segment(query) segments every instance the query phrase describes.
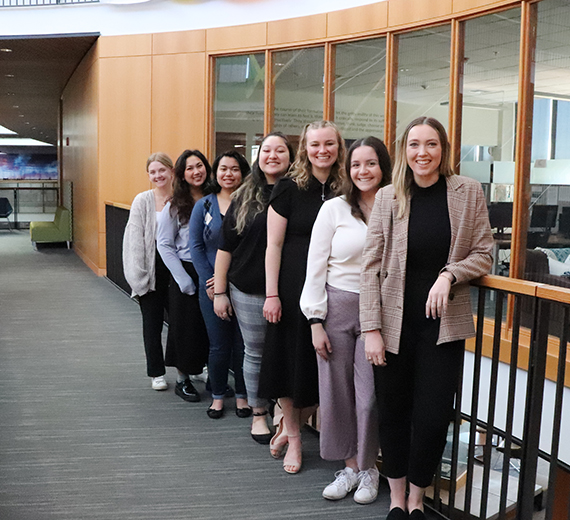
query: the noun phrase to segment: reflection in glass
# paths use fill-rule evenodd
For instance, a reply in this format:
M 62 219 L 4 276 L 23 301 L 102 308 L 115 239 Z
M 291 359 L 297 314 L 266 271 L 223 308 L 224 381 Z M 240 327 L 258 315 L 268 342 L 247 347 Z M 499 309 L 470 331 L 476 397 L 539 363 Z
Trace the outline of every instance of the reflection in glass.
M 446 25 L 405 34 L 399 37 L 399 52 L 397 98 L 397 139 L 411 120 L 421 116 L 429 116 L 438 119 L 447 129 L 448 123 L 448 114 L 451 34 L 449 25 Z
M 535 97 L 533 121 L 533 161 L 531 165 L 531 202 L 529 210 L 529 227 L 527 235 L 527 251 L 525 279 L 570 288 L 570 13 L 567 2 L 563 0 L 546 0 L 538 4 L 538 15 L 535 84 Z M 551 317 L 550 333 L 559 334 L 561 326 L 561 316 L 555 315 L 556 309 Z
M 334 95 L 334 120 L 339 127 L 348 145 L 354 140 L 371 134 L 383 140 L 384 126 L 385 71 L 386 59 L 386 42 L 384 38 L 347 43 L 336 46 L 336 61 Z
M 277 52 L 273 53 L 274 110 L 274 130 L 280 131 L 287 135 L 295 148 L 298 142 L 299 135 L 304 125 L 313 121 L 322 120 L 323 114 L 324 47 L 302 49 Z
M 251 162 L 255 159 L 258 143 L 263 135 L 264 113 L 264 91 L 265 53 L 216 58 L 216 77 L 214 111 L 216 149 L 216 155 L 231 150 L 235 150 L 241 153 Z
M 462 138 L 460 173 L 476 179 L 482 183 L 489 206 L 489 216 L 495 239 L 495 257 L 492 274 L 509 276 L 513 208 L 516 111 L 518 90 L 520 27 L 520 8 L 476 18 L 465 22 L 464 82 L 463 91 Z

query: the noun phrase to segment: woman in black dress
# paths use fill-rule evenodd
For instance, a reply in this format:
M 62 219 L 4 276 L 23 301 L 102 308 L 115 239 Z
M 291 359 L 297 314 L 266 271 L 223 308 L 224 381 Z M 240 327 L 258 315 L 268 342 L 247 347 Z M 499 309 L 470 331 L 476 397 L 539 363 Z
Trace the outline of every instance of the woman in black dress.
M 289 473 L 296 473 L 300 470 L 302 461 L 300 427 L 314 411 L 318 403 L 318 381 L 316 356 L 313 348 L 309 323 L 300 310 L 299 301 L 305 279 L 308 250 L 312 228 L 322 202 L 339 194 L 345 179 L 345 148 L 343 140 L 335 124 L 325 120 L 306 125 L 300 137 L 300 145 L 291 172 L 277 184 L 273 192 L 268 213 L 268 240 L 266 256 L 266 300 L 264 306 L 264 315 L 270 324 L 268 328 L 260 375 L 260 395 L 268 398 L 279 399 L 284 414 L 270 445 L 271 456 L 279 459 L 288 443 L 289 447 L 284 460 L 284 470 Z

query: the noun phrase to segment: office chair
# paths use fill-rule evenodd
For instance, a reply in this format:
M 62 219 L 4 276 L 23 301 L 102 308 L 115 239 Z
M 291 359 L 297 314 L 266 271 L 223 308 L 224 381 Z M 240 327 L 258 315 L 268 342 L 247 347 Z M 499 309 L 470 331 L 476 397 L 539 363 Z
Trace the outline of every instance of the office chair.
M 10 220 L 7 218 L 13 213 L 13 209 L 8 198 L 4 197 L 0 197 L 0 218 L 6 218 L 8 225 L 9 230 L 12 231 Z

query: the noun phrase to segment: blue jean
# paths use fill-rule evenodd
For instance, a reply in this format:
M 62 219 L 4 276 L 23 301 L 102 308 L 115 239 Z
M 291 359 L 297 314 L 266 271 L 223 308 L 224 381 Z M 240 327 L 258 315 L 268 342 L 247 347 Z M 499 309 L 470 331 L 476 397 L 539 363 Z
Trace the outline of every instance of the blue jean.
M 213 399 L 223 399 L 226 391 L 229 369 L 232 368 L 234 374 L 236 398 L 248 399 L 243 374 L 244 345 L 235 315 L 230 321 L 221 320 L 214 312 L 213 303 L 207 295 L 205 288 L 202 284 L 199 290 L 199 301 L 201 310 L 206 326 L 210 343 L 208 362 L 208 371 Z

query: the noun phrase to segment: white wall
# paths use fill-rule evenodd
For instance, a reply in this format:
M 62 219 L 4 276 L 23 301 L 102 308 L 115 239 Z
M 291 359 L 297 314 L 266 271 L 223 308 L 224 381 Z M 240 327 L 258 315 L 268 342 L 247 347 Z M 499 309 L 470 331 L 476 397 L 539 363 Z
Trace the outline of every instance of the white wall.
M 271 21 L 315 14 L 375 3 L 379 0 L 189 0 L 184 1 L 166 0 L 150 0 L 144 3 L 125 5 L 114 5 L 105 3 L 61 6 L 37 7 L 0 8 L 0 36 L 64 34 L 99 32 L 103 35 L 119 35 L 177 31 L 229 26 Z

